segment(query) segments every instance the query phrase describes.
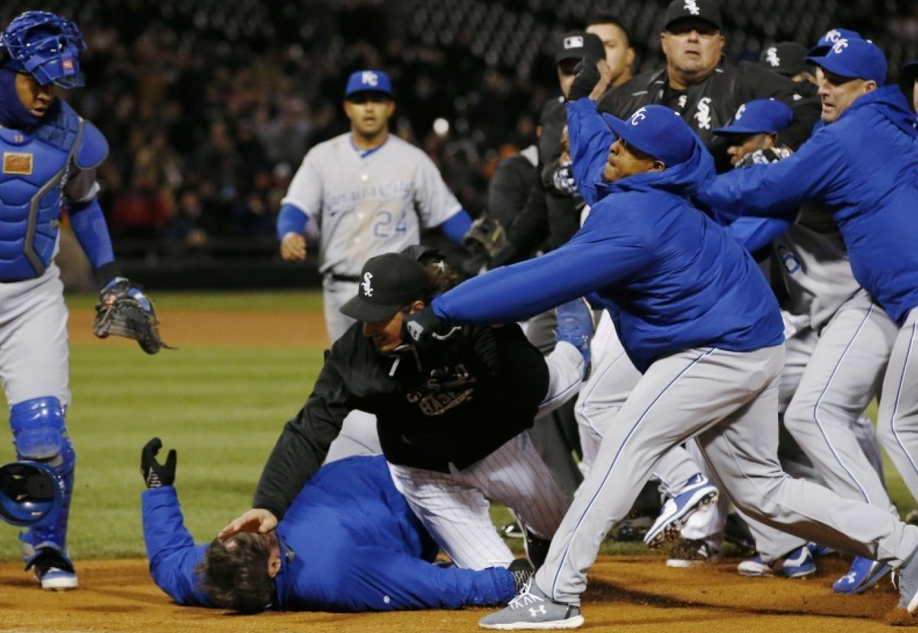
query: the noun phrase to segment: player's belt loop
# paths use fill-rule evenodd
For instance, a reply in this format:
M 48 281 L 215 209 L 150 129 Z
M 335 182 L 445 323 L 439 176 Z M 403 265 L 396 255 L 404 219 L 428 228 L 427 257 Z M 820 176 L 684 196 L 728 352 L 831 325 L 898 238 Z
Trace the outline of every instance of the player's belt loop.
M 340 275 L 332 273 L 328 276 L 334 281 L 338 281 L 354 283 L 358 283 L 360 280 L 359 276 L 349 275 Z

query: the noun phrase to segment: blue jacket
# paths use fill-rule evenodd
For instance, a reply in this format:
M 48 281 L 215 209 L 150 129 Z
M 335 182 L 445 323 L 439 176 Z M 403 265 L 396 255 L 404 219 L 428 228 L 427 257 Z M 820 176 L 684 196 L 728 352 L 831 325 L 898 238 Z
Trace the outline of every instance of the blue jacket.
M 501 567 L 479 571 L 440 567 L 431 563 L 439 550 L 392 482 L 383 456 L 345 458 L 322 467 L 303 489 L 276 530 L 286 554 L 276 579 L 277 593 L 276 609 L 285 610 L 336 611 L 382 611 L 492 605 L 509 601 L 515 593 L 511 572 Z M 213 606 L 198 587 L 194 570 L 203 558 L 208 544 L 195 545 L 184 523 L 175 489 L 169 486 L 144 491 L 142 498 L 143 526 L 151 574 L 156 584 L 179 604 L 194 606 Z
M 897 322 L 901 322 L 910 310 L 918 305 L 918 249 L 915 244 L 918 231 L 918 151 L 913 116 L 898 86 L 892 85 L 879 88 L 856 99 L 835 122 L 821 127 L 793 156 L 774 164 L 753 166 L 720 175 L 699 194 L 699 198 L 721 215 L 734 217 L 740 215 L 793 216 L 804 201 L 822 204 L 833 214 L 844 239 L 855 278 Z
M 519 321 L 575 298 L 593 293 L 592 298 L 610 311 L 623 344 L 634 365 L 642 372 L 657 358 L 698 346 L 745 352 L 782 343 L 783 327 L 777 303 L 756 263 L 724 230 L 691 204 L 689 197 L 703 181 L 714 177 L 713 160 L 699 140 L 691 160 L 664 170 L 629 177 L 612 184 L 602 182 L 602 174 L 613 135 L 597 113 L 593 101 L 582 99 L 568 105 L 568 124 L 575 176 L 583 198 L 593 207 L 584 225 L 567 244 L 543 256 L 505 268 L 499 268 L 463 283 L 432 302 L 435 314 L 451 322 L 481 324 Z

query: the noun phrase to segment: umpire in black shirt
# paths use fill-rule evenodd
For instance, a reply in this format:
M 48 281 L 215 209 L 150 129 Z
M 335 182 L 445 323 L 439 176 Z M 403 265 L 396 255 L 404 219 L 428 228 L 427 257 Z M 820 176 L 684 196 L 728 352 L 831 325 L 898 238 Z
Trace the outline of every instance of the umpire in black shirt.
M 713 130 L 729 124 L 741 104 L 757 99 L 773 97 L 786 103 L 794 109 L 795 121 L 782 135 L 782 139 L 794 150 L 809 137 L 821 111 L 818 99 L 799 94 L 793 81 L 752 62 L 731 63 L 723 57 L 725 43 L 719 6 L 711 0 L 674 0 L 667 7 L 661 43 L 667 62 L 664 68 L 641 73 L 625 83 L 607 92 L 598 102 L 597 109 L 624 119 L 643 106 L 654 104 L 666 105 L 676 111 L 699 136 L 714 156 L 717 172 L 725 172 L 731 168 L 727 152 L 727 141 L 714 134 Z
M 458 566 L 473 569 L 508 565 L 514 558 L 490 522 L 487 498 L 508 506 L 537 538 L 550 540 L 570 502 L 532 445 L 527 431 L 538 414 L 548 412 L 578 392 L 589 345 L 591 322 L 587 306 L 577 302 L 560 307 L 557 350 L 547 359 L 528 342 L 518 326 L 454 328 L 430 348 L 418 349 L 402 343 L 401 330 L 404 316 L 424 308 L 436 294 L 456 284 L 460 278 L 437 252 L 412 247 L 410 252 L 372 257 L 361 270 L 358 294 L 340 309 L 358 321 L 333 344 L 310 397 L 295 418 L 287 423 L 267 463 L 256 491 L 253 508 L 222 531 L 224 539 L 239 531 L 267 531 L 273 529 L 305 482 L 317 471 L 349 411 L 359 409 L 376 415 L 380 442 L 396 484 L 427 529 Z

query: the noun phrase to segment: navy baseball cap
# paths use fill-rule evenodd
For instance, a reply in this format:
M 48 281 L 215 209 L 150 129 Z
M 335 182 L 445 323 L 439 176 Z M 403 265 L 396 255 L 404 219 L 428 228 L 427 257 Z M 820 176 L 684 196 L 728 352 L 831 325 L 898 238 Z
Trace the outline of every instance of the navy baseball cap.
M 361 70 L 353 73 L 349 76 L 345 92 L 345 100 L 356 93 L 365 92 L 372 92 L 383 93 L 392 99 L 393 93 L 391 81 L 389 77 L 385 72 L 377 70 Z
M 698 139 L 682 118 L 670 108 L 659 105 L 651 105 L 640 108 L 625 120 L 619 119 L 608 113 L 602 113 L 602 118 L 615 134 L 629 145 L 661 161 L 668 167 L 675 166 L 688 160 L 694 152 Z
M 738 109 L 733 120 L 729 125 L 711 130 L 716 134 L 724 135 L 733 134 L 747 135 L 765 133 L 769 134 L 779 132 L 791 124 L 794 118 L 794 113 L 790 106 L 781 101 L 771 98 L 766 99 L 758 99 L 742 104 Z
M 343 314 L 362 322 L 374 322 L 389 319 L 400 309 L 419 299 L 424 300 L 435 290 L 434 285 L 414 253 L 387 253 L 369 259 L 363 267 L 360 277 L 358 294 L 343 305 L 339 310 Z
M 598 61 L 605 58 L 605 50 L 603 42 L 597 35 L 579 31 L 564 33 L 559 39 L 555 51 L 555 64 L 571 59 L 579 60 L 587 55 Z
M 807 56 L 807 61 L 821 67 L 824 71 L 843 78 L 853 79 L 872 80 L 881 86 L 885 83 L 887 68 L 886 58 L 880 49 L 870 41 L 861 39 L 847 39 L 843 38 L 838 40 L 824 56 Z
M 832 47 L 835 43 L 841 39 L 846 39 L 850 40 L 857 39 L 862 39 L 859 33 L 852 30 L 840 28 L 833 28 L 828 31 L 822 36 L 814 47 L 809 50 L 808 57 L 820 57 L 825 55 Z
M 718 30 L 722 30 L 722 21 L 719 6 L 711 0 L 674 0 L 668 5 L 665 16 L 664 29 L 668 31 L 673 24 L 679 20 L 691 18 L 704 20 L 712 24 Z
M 806 47 L 797 42 L 789 41 L 774 44 L 765 48 L 760 55 L 759 62 L 771 70 L 783 76 L 792 77 L 805 70 L 805 59 L 808 54 Z

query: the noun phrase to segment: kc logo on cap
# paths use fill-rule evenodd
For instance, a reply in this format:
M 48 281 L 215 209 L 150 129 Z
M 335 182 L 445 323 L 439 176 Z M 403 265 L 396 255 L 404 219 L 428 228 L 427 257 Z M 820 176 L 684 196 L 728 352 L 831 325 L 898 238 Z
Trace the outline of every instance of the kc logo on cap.
M 637 125 L 646 118 L 646 109 L 647 108 L 643 107 L 633 113 L 631 117 L 630 116 L 631 125 L 635 126 Z

